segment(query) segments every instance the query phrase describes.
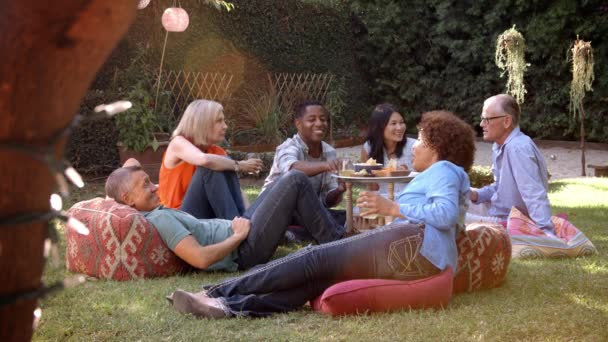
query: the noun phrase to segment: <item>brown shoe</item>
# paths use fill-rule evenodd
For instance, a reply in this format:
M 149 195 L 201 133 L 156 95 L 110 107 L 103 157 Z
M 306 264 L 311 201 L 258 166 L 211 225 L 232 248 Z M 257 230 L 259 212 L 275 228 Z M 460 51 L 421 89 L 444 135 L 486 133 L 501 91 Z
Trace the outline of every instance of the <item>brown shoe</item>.
M 202 317 L 218 319 L 228 317 L 228 314 L 224 311 L 223 306 L 219 300 L 215 298 L 210 298 L 205 295 L 198 295 L 201 293 L 193 294 L 182 290 L 178 290 L 173 293 L 173 307 L 179 312 L 192 314 L 198 317 Z
M 203 290 L 199 292 L 193 294 L 193 296 L 198 297 L 207 297 L 207 291 L 205 290 Z M 166 300 L 170 303 L 169 304 L 173 305 L 173 296 L 174 292 L 173 292 L 169 295 L 165 296 Z M 184 290 L 178 289 L 178 291 L 182 291 Z

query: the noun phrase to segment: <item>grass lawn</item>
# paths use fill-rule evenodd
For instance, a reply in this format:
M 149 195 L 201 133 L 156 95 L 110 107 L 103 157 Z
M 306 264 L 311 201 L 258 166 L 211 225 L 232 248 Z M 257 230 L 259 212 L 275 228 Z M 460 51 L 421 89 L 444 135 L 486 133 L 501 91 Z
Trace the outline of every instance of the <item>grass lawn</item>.
M 63 291 L 41 302 L 42 318 L 33 340 L 120 340 L 124 341 L 187 340 L 295 340 L 328 341 L 339 340 L 486 341 L 540 340 L 555 341 L 608 341 L 608 179 L 589 178 L 552 181 L 550 196 L 554 213 L 565 212 L 570 216 L 570 220 L 588 236 L 599 250 L 599 254 L 589 258 L 549 260 L 516 260 L 511 262 L 506 281 L 500 288 L 474 293 L 456 295 L 447 310 L 436 311 L 428 310 L 336 318 L 331 318 L 313 312 L 307 307 L 289 314 L 280 314 L 264 319 L 199 320 L 191 316 L 177 314 L 163 297 L 178 288 L 196 292 L 202 284 L 215 283 L 231 274 L 201 272 L 167 278 L 125 282 L 105 281 L 90 281 L 78 287 Z M 45 282 L 49 283 L 70 275 L 62 264 L 54 267 L 46 266 Z M 103 194 L 102 184 L 93 184 L 84 191 L 74 193 L 74 200 L 86 199 Z M 258 189 L 246 188 L 249 198 L 255 197 Z M 276 255 L 285 255 L 290 250 L 280 249 Z M 63 243 L 59 249 L 64 252 Z

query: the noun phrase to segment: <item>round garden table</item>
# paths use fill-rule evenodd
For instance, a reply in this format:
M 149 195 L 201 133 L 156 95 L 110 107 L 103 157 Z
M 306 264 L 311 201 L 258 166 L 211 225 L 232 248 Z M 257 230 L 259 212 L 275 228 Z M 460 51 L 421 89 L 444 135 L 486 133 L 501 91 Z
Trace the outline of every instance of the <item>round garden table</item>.
M 415 172 L 411 172 L 410 175 L 404 176 L 378 177 L 345 176 L 333 175 L 332 176 L 345 183 L 346 189 L 346 215 L 347 219 L 346 224 L 347 232 L 352 233 L 355 228 L 353 225 L 353 207 L 352 188 L 353 184 L 383 183 L 386 183 L 388 188 L 388 197 L 392 202 L 394 199 L 394 183 L 408 183 L 418 174 Z

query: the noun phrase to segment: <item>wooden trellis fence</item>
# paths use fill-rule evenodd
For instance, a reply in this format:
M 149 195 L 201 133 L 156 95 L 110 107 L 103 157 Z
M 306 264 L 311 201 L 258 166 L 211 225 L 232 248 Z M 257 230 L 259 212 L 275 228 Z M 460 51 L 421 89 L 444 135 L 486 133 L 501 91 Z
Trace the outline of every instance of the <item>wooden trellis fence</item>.
M 197 72 L 177 70 L 163 70 L 160 79 L 160 91 L 168 91 L 171 95 L 171 112 L 178 120 L 192 100 L 204 98 L 217 101 L 225 105 L 229 103 L 239 103 L 239 98 L 247 95 L 234 92 L 233 75 L 229 73 Z M 280 120 L 285 125 L 292 125 L 291 120 L 295 106 L 304 99 L 325 101 L 334 76 L 328 73 L 267 73 L 267 86 L 257 87 L 262 93 L 266 92 L 277 101 L 280 111 L 284 117 Z M 330 140 L 333 129 L 330 122 Z M 154 92 L 159 84 L 154 83 Z M 248 108 L 243 108 L 245 114 Z M 268 97 L 261 96 L 260 100 Z
M 268 73 L 268 78 L 271 88 L 274 90 L 283 113 L 292 114 L 294 108 L 297 103 L 305 99 L 325 101 L 328 90 L 333 79 L 333 75 L 328 73 Z
M 180 117 L 190 102 L 196 99 L 207 99 L 222 102 L 226 101 L 231 97 L 230 86 L 233 78 L 233 74 L 225 73 L 201 72 L 184 71 L 163 70 L 161 74 L 160 85 L 161 90 L 169 91 L 172 95 L 173 100 L 172 107 L 172 112 Z

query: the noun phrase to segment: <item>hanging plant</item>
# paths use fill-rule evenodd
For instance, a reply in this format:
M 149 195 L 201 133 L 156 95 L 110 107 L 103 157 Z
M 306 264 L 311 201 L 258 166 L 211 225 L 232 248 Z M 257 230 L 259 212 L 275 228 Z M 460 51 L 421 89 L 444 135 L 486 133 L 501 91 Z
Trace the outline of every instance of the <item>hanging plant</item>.
M 572 72 L 573 76 L 571 84 L 570 95 L 570 111 L 576 119 L 577 116 L 582 120 L 584 115 L 583 110 L 583 100 L 586 91 L 592 91 L 592 83 L 594 79 L 594 71 L 593 73 L 594 63 L 593 50 L 591 46 L 591 42 L 586 42 L 582 40 L 579 40 L 577 35 L 577 39 L 570 50 L 572 63 Z
M 577 35 L 577 39 L 570 50 L 572 63 L 572 79 L 570 93 L 570 111 L 574 117 L 580 119 L 581 150 L 582 176 L 586 176 L 585 163 L 585 131 L 584 124 L 585 114 L 583 106 L 583 101 L 586 91 L 592 91 L 592 83 L 594 79 L 594 71 L 593 73 L 594 63 L 593 50 L 590 42 L 579 40 Z
M 524 75 L 529 65 L 525 61 L 525 40 L 520 32 L 513 28 L 507 30 L 498 37 L 496 45 L 495 62 L 499 69 L 504 70 L 499 77 L 503 77 L 505 73 L 508 73 L 507 92 L 515 97 L 516 101 L 520 104 L 524 103 L 524 98 L 526 91 L 524 83 Z

